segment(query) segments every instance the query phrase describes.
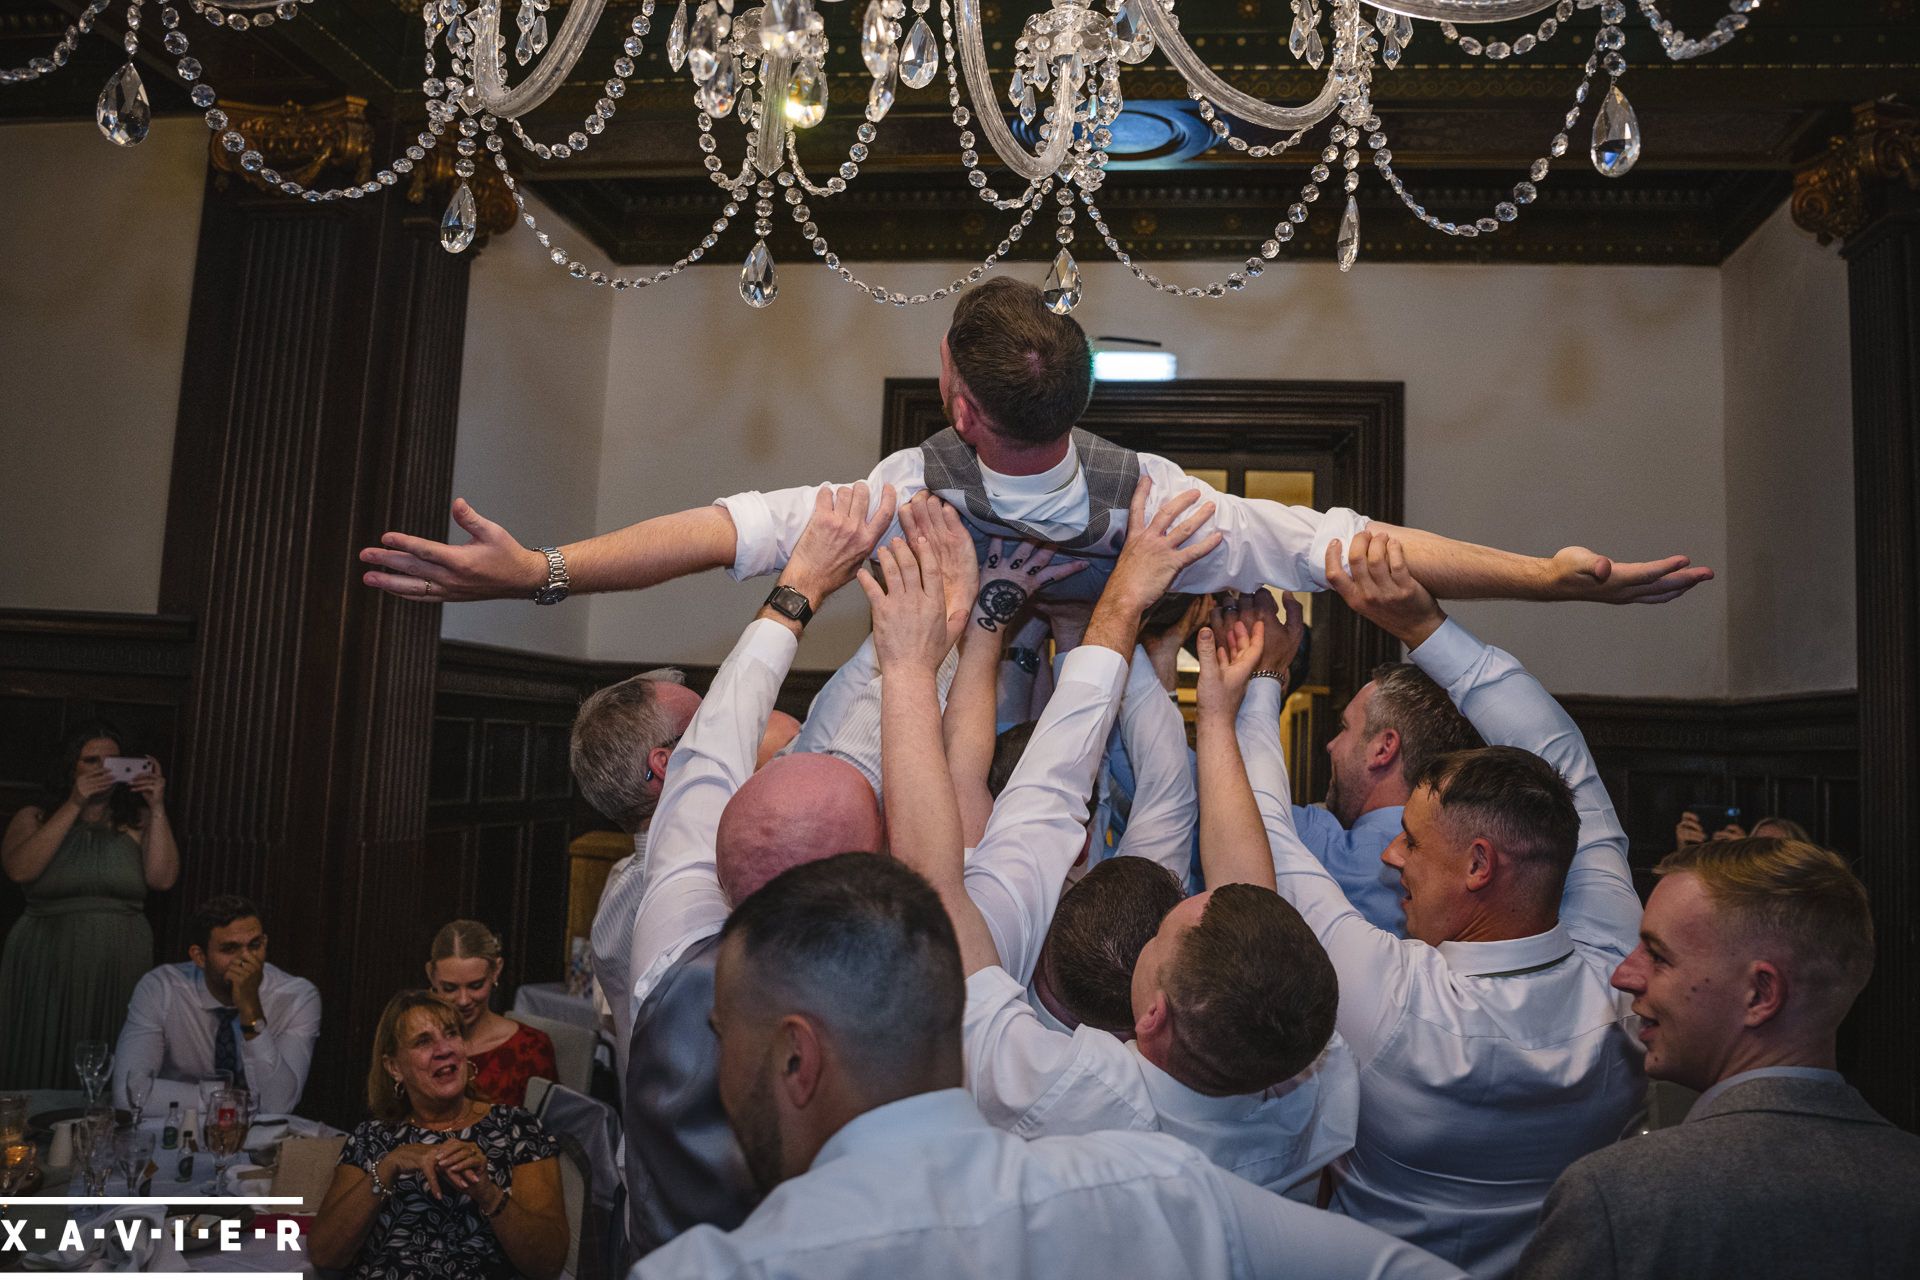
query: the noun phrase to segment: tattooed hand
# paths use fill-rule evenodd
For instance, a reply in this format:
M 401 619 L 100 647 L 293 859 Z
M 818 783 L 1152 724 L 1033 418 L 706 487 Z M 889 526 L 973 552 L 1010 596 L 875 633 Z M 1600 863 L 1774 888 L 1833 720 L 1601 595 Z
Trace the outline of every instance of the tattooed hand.
M 1086 561 L 1055 561 L 1055 549 L 1024 541 L 1007 547 L 1003 539 L 990 540 L 987 558 L 980 569 L 980 588 L 973 607 L 973 622 L 982 629 L 991 632 L 1006 628 L 1025 607 L 1033 595 L 1044 587 L 1068 577 L 1086 567 Z

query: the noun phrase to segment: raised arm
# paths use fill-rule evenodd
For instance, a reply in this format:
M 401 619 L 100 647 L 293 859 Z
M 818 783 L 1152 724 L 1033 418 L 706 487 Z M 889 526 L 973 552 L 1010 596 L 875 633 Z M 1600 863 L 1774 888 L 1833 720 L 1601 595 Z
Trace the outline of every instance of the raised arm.
M 1198 640 L 1199 672 L 1196 736 L 1198 755 L 1201 863 L 1205 885 L 1209 890 L 1231 883 L 1246 883 L 1267 888 L 1275 888 L 1274 866 L 1236 735 L 1236 718 L 1264 646 L 1265 623 L 1256 617 L 1249 626 L 1239 619 L 1223 627 L 1223 616 L 1217 613 L 1214 625 L 1201 629 Z
M 1454 540 L 1420 530 L 1375 523 L 1344 507 L 1325 511 L 1220 493 L 1164 458 L 1141 454 L 1142 473 L 1153 477 L 1163 500 L 1184 492 L 1196 492 L 1219 508 L 1213 527 L 1227 535 L 1220 549 L 1185 573 L 1175 586 L 1182 591 L 1256 590 L 1265 583 L 1289 590 L 1318 590 L 1328 586 L 1322 568 L 1328 546 L 1334 541 L 1351 542 L 1363 527 L 1390 534 L 1402 543 L 1413 576 L 1442 598 L 1506 598 L 1544 601 L 1583 600 L 1610 603 L 1657 603 L 1672 599 L 1713 576 L 1711 569 L 1692 566 L 1685 555 L 1638 563 L 1617 562 L 1582 547 L 1566 547 L 1550 557 L 1531 556 Z
M 1184 718 L 1163 685 L 1145 648 L 1136 648 L 1119 716 L 1119 737 L 1135 782 L 1126 828 L 1115 849 L 1115 855 L 1146 857 L 1164 867 L 1184 885 L 1189 875 L 1198 803 L 1193 765 L 1189 756 Z
M 1344 601 L 1408 646 L 1410 658 L 1446 690 L 1488 744 L 1517 746 L 1542 757 L 1569 783 L 1580 819 L 1579 842 L 1562 896 L 1561 920 L 1575 940 L 1623 958 L 1637 945 L 1641 909 L 1626 857 L 1627 839 L 1584 738 L 1566 711 L 1512 655 L 1478 640 L 1446 615 L 1413 577 L 1396 540 L 1368 531 L 1356 538 L 1347 568 L 1340 568 L 1329 553 L 1329 575 Z

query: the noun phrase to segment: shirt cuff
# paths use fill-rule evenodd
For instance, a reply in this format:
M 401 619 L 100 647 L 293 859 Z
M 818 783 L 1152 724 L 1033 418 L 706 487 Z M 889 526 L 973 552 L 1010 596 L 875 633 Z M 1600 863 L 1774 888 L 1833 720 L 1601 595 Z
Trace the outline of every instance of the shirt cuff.
M 791 629 L 771 619 L 758 618 L 749 624 L 728 660 L 751 659 L 771 668 L 785 672 L 797 651 L 799 638 Z
M 778 569 L 779 548 L 770 507 L 763 493 L 755 490 L 714 500 L 714 504 L 727 512 L 734 523 L 736 535 L 735 558 L 727 573 L 737 581 L 766 574 Z
M 1059 671 L 1059 683 L 1082 682 L 1106 689 L 1111 696 L 1117 697 L 1124 687 L 1128 668 L 1128 659 L 1116 651 L 1101 645 L 1083 644 L 1068 653 Z
M 1466 674 L 1485 652 L 1486 646 L 1456 621 L 1449 618 L 1424 642 L 1409 653 L 1408 658 L 1444 689 L 1449 689 Z
M 1025 1002 L 1026 990 L 1003 966 L 991 965 L 975 972 L 966 978 L 966 999 L 964 1021 L 970 1022 L 979 1015 L 994 1010 L 1014 1001 Z
M 1283 689 L 1281 681 L 1268 678 L 1250 680 L 1235 723 L 1247 720 L 1257 723 L 1277 723 L 1282 706 Z
M 1372 521 L 1349 508 L 1334 507 L 1322 514 L 1311 540 L 1308 562 L 1304 567 L 1318 591 L 1330 589 L 1325 570 L 1326 553 L 1331 542 L 1338 538 L 1342 544 L 1343 568 L 1355 534 L 1369 525 Z

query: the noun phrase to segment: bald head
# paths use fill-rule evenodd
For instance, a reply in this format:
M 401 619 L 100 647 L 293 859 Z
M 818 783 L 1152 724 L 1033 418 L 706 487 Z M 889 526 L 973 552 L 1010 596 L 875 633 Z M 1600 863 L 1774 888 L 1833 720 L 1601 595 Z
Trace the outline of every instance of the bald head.
M 855 767 L 834 757 L 798 752 L 775 759 L 748 779 L 727 804 L 717 834 L 718 877 L 729 902 L 738 904 L 784 870 L 839 853 L 880 851 L 883 839 L 882 821 L 873 789 Z

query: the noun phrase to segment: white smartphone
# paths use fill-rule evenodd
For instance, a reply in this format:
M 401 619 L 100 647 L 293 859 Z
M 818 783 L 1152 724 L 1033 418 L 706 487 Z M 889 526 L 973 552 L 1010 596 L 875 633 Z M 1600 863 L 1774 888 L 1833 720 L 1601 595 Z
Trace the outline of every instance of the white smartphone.
M 139 776 L 150 772 L 148 758 L 141 757 L 111 756 L 103 759 L 102 764 L 114 781 L 121 783 L 129 783 Z

